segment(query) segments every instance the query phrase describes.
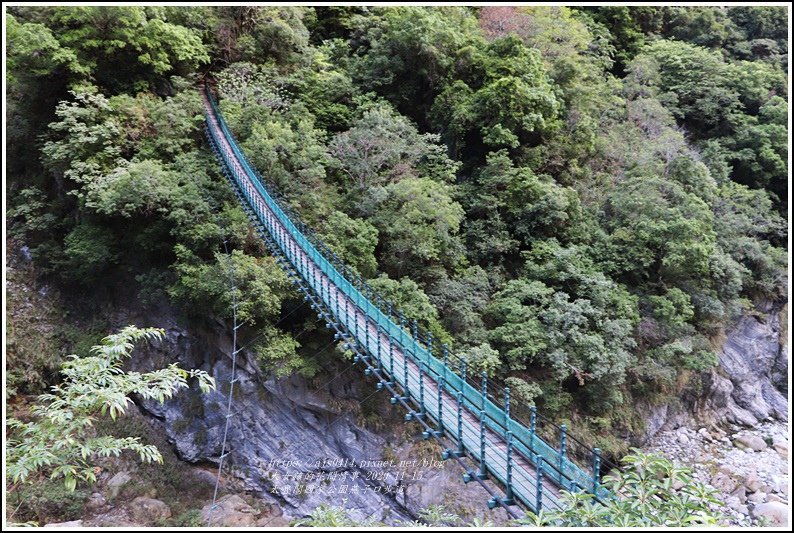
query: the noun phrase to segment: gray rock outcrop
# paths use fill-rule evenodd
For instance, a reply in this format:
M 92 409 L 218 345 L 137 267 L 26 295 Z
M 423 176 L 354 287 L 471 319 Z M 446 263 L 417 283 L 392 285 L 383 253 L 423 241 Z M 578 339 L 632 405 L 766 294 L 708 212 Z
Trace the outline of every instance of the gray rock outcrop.
M 696 427 L 706 426 L 706 430 L 715 430 L 728 424 L 753 427 L 766 420 L 786 420 L 788 408 L 787 387 L 788 349 L 782 336 L 780 308 L 768 303 L 760 303 L 760 313 L 744 315 L 726 330 L 724 343 L 718 353 L 719 365 L 701 376 L 701 391 L 685 393 L 680 404 L 642 405 L 637 406 L 646 421 L 644 434 L 635 437 L 635 444 L 640 445 L 646 442 L 660 431 L 674 429 L 681 426 Z
M 384 482 L 367 479 L 366 472 L 356 466 L 364 461 L 382 459 L 385 447 L 384 438 L 359 426 L 356 419 L 360 400 L 372 395 L 373 391 L 360 389 L 367 386 L 356 367 L 339 373 L 338 364 L 316 378 L 316 386 L 298 376 L 280 379 L 262 377 L 255 364 L 241 354 L 238 358 L 238 366 L 228 443 L 225 471 L 242 480 L 245 490 L 251 491 L 264 501 L 276 503 L 289 515 L 298 517 L 306 515 L 323 503 L 344 506 L 355 520 L 373 519 L 393 522 L 410 519 L 412 513 L 396 501 L 394 494 L 377 489 Z M 209 372 L 217 381 L 218 390 L 203 395 L 195 388 L 188 389 L 163 404 L 153 401 L 141 402 L 143 408 L 161 421 L 180 458 L 190 462 L 217 462 L 221 454 L 230 371 L 229 341 L 221 331 L 200 339 L 175 326 L 168 329 L 165 341 L 155 348 L 144 350 L 131 363 L 138 369 L 149 369 L 174 362 L 172 354 L 177 354 L 182 368 L 200 368 Z M 310 483 L 303 480 L 325 476 L 334 471 L 344 480 L 344 494 L 331 494 L 327 491 L 307 492 Z
M 771 502 L 763 503 L 756 505 L 753 511 L 754 516 L 758 518 L 764 518 L 768 520 L 770 526 L 786 526 L 790 523 L 788 522 L 789 510 L 789 506 L 783 502 L 772 501 Z
M 788 402 L 785 379 L 780 379 L 787 374 L 788 362 L 787 347 L 780 344 L 780 320 L 778 312 L 769 312 L 760 317 L 747 315 L 740 318 L 728 332 L 723 348 L 719 354 L 719 367 L 711 372 L 707 379 L 711 395 L 699 406 L 700 410 L 711 410 L 729 422 L 752 427 L 767 418 L 783 419 L 787 417 Z

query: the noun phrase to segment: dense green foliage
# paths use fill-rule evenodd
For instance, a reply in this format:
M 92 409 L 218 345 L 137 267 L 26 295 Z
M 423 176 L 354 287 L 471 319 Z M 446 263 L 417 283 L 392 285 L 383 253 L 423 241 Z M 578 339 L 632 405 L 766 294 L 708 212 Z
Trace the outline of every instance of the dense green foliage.
M 92 286 L 123 288 L 126 297 L 149 306 L 168 300 L 193 317 L 226 316 L 229 306 L 228 275 L 233 264 L 240 280 L 241 317 L 264 334 L 256 350 L 268 372 L 307 371 L 292 333 L 309 315 L 301 311 L 276 328 L 294 294 L 248 225 L 202 139 L 202 110 L 196 82 L 205 77 L 216 88 L 224 114 L 252 163 L 331 248 L 404 311 L 483 370 L 509 380 L 549 415 L 574 422 L 597 445 L 618 451 L 617 434 L 639 430 L 632 415 L 636 401 L 671 401 L 703 371 L 715 366 L 720 330 L 759 300 L 780 298 L 786 293 L 787 121 L 787 17 L 780 7 L 349 7 L 204 7 L 13 7 L 8 11 L 8 164 L 11 231 L 26 242 L 39 268 L 73 292 Z
M 37 474 L 49 474 L 51 479 L 62 479 L 67 489 L 73 491 L 79 481 L 96 482 L 96 459 L 103 457 L 118 456 L 124 451 L 132 451 L 144 462 L 161 462 L 162 458 L 156 447 L 144 444 L 138 438 L 97 435 L 94 429 L 94 421 L 100 416 L 110 415 L 113 420 L 124 413 L 132 401 L 129 396 L 134 394 L 143 399 L 153 399 L 163 402 L 180 390 L 188 387 L 188 379 L 195 379 L 204 393 L 215 388 L 214 380 L 206 372 L 198 370 L 186 371 L 173 364 L 166 368 L 144 373 L 123 371 L 121 367 L 139 340 L 160 340 L 165 332 L 153 328 L 141 329 L 129 326 L 105 338 L 91 350 L 93 355 L 81 357 L 73 354 L 63 366 L 64 382 L 52 387 L 52 392 L 39 396 L 38 403 L 31 408 L 29 420 L 7 419 L 7 425 L 10 432 L 5 463 L 8 481 L 15 484 L 32 481 Z
M 645 527 L 692 527 L 717 526 L 721 519 L 721 515 L 710 507 L 719 503 L 716 490 L 693 478 L 691 468 L 676 465 L 659 455 L 642 453 L 636 450 L 622 459 L 622 470 L 604 477 L 603 483 L 612 493 L 620 496 L 604 503 L 594 503 L 592 493 L 564 493 L 562 511 L 544 511 L 517 521 L 518 525 L 541 527 L 618 527 L 622 528 Z

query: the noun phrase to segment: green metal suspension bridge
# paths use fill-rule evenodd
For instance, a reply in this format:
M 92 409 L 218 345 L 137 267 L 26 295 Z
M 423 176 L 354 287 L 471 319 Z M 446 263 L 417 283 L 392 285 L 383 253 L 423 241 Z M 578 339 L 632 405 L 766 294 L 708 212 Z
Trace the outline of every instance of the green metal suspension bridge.
M 570 435 L 564 425 L 557 425 L 540 415 L 534 407 L 511 401 L 509 388 L 498 380 L 468 372 L 466 360 L 451 353 L 446 345 L 435 342 L 431 333 L 423 330 L 378 294 L 358 275 L 323 244 L 279 198 L 249 163 L 231 133 L 209 88 L 204 87 L 207 138 L 236 194 L 258 232 L 281 266 L 334 335 L 364 368 L 364 373 L 377 379 L 377 389 L 388 391 L 391 403 L 406 408 L 406 421 L 417 421 L 422 427 L 423 438 L 436 440 L 442 445 L 442 459 L 456 461 L 463 469 L 463 482 L 477 482 L 489 493 L 488 508 L 503 507 L 512 517 L 519 517 L 521 507 L 534 511 L 561 509 L 560 491 L 587 491 L 598 501 L 613 497 L 601 484 L 601 470 L 615 467 L 600 456 L 600 450 L 590 448 Z

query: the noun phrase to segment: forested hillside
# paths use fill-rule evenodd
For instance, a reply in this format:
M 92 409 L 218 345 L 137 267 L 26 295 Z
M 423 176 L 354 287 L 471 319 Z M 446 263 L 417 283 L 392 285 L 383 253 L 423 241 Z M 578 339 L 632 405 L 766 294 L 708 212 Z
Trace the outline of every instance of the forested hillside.
M 254 346 L 264 371 L 280 374 L 318 372 L 291 328 L 276 324 L 296 294 L 251 228 L 205 142 L 199 84 L 205 81 L 217 92 L 223 112 L 251 162 L 330 247 L 384 295 L 481 370 L 508 380 L 520 401 L 536 403 L 547 416 L 573 424 L 590 444 L 615 452 L 625 451 L 625 435 L 643 430 L 635 405 L 669 402 L 698 387 L 700 373 L 716 365 L 724 328 L 759 302 L 786 298 L 788 59 L 787 10 L 781 7 L 609 7 L 394 7 L 10 7 L 7 16 L 7 181 L 9 236 L 28 249 L 40 274 L 87 308 L 99 309 L 108 302 L 155 307 L 169 301 L 191 318 L 230 317 L 224 239 L 228 241 L 240 281 L 240 316 L 261 335 Z M 52 357 L 18 341 L 8 352 L 10 394 L 37 394 L 56 380 Z

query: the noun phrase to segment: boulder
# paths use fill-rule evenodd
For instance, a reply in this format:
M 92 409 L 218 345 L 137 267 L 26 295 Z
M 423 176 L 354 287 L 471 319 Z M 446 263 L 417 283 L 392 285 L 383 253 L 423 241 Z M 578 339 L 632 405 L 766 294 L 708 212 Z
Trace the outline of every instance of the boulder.
M 767 502 L 756 505 L 753 511 L 753 515 L 757 518 L 766 518 L 771 526 L 788 526 L 788 519 L 789 509 L 788 505 L 781 502 Z
M 767 444 L 762 438 L 755 435 L 745 434 L 735 437 L 734 441 L 734 445 L 739 448 L 750 449 L 757 453 L 767 448 Z
M 747 499 L 746 488 L 742 485 L 738 485 L 734 491 L 729 496 L 738 498 L 739 502 L 743 504 L 746 503 Z
M 738 498 L 734 496 L 730 496 L 724 500 L 725 506 L 730 509 L 737 510 L 742 504 Z
M 210 471 L 200 468 L 196 468 L 191 471 L 191 476 L 195 483 L 200 486 L 214 487 L 216 483 L 217 479 L 217 471 Z M 224 486 L 223 478 L 221 481 L 221 488 L 225 487 Z
M 747 500 L 753 503 L 759 504 L 765 502 L 767 498 L 767 493 L 760 491 L 750 494 L 747 498 Z
M 217 500 L 215 509 L 210 503 L 202 508 L 202 518 L 203 522 L 211 526 L 232 527 L 246 527 L 256 525 L 256 510 L 247 503 L 244 499 L 237 495 L 229 495 Z
M 729 476 L 733 477 L 737 477 L 737 474 L 735 470 L 731 465 L 724 464 L 720 466 L 719 465 L 718 472 L 724 473 Z
M 106 487 L 108 495 L 108 499 L 113 499 L 117 497 L 124 486 L 132 480 L 132 478 L 128 472 L 122 471 L 117 473 L 107 482 Z
M 96 492 L 92 493 L 89 499 L 86 504 L 87 509 L 92 510 L 96 510 L 102 507 L 106 502 L 106 498 L 100 493 Z
M 756 472 L 751 472 L 744 481 L 744 485 L 748 492 L 755 492 L 761 489 L 763 483 Z
M 130 514 L 135 521 L 143 524 L 148 523 L 155 523 L 159 521 L 167 519 L 171 517 L 171 511 L 168 505 L 161 501 L 156 499 L 145 497 L 136 497 L 129 505 L 129 510 Z
M 736 484 L 735 480 L 723 472 L 719 472 L 713 476 L 710 483 L 713 487 L 726 494 L 732 493 L 736 488 Z
M 773 447 L 778 454 L 784 459 L 788 459 L 789 445 L 788 440 L 780 437 L 775 437 L 773 441 Z
M 749 514 L 749 510 L 747 506 L 742 503 L 739 499 L 734 496 L 731 496 L 725 500 L 725 505 L 730 509 L 738 512 L 745 515 Z

